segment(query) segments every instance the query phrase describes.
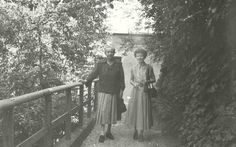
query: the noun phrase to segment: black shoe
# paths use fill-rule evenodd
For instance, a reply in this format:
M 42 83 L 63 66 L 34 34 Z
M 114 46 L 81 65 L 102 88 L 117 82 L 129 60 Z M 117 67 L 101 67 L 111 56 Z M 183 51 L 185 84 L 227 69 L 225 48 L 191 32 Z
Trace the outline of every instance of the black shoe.
M 112 140 L 114 140 L 114 136 L 109 132 L 109 134 L 107 131 L 106 136 L 106 137 Z
M 138 132 L 136 130 L 133 135 L 133 139 L 136 140 L 138 139 Z
M 138 141 L 141 142 L 145 141 L 144 140 L 143 134 L 140 134 L 138 137 Z
M 105 140 L 105 136 L 104 135 L 100 135 L 99 140 L 99 142 L 103 143 Z

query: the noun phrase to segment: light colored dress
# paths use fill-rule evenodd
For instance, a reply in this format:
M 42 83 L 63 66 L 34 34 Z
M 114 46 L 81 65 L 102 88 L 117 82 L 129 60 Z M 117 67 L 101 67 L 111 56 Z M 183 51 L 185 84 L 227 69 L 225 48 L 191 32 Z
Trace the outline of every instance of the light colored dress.
M 137 130 L 149 130 L 152 124 L 152 120 L 150 110 L 151 112 L 150 102 L 150 98 L 149 100 L 148 95 L 145 91 L 144 93 L 144 87 L 133 87 L 131 93 L 131 97 L 129 100 L 127 112 L 125 120 L 126 124 L 131 127 L 136 127 Z M 139 65 L 135 65 L 131 70 L 131 81 L 136 82 L 140 82 L 144 83 L 146 80 L 147 67 L 153 68 L 151 66 L 145 63 L 145 64 L 141 66 Z M 155 77 L 152 69 L 151 77 L 150 77 L 155 79 Z

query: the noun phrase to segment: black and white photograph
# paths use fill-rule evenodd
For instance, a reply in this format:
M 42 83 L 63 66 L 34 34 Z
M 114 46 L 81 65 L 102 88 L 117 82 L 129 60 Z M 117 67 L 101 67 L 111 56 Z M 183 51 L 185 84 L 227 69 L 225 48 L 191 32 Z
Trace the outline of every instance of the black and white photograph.
M 236 0 L 0 0 L 0 147 L 236 147 Z

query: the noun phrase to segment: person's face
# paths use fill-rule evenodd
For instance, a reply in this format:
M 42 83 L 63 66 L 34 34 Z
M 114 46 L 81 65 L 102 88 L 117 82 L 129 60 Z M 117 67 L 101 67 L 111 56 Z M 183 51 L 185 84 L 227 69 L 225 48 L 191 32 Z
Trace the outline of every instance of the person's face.
M 108 59 L 109 58 L 113 58 L 115 53 L 115 50 L 113 49 L 107 49 L 105 52 L 105 53 Z
M 144 62 L 145 57 L 144 56 L 142 53 L 136 53 L 135 58 L 136 58 L 138 63 L 140 63 Z

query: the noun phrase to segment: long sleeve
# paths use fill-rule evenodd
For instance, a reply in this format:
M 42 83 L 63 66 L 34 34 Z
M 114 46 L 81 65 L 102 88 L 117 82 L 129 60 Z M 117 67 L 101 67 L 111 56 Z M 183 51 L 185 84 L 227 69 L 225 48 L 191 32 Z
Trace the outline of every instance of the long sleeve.
M 99 77 L 98 84 L 98 92 L 109 93 L 113 94 L 116 93 L 120 92 L 120 90 L 124 90 L 125 86 L 124 77 L 124 72 L 122 66 L 122 64 L 118 62 L 116 62 L 111 65 L 108 64 L 107 61 L 101 61 L 97 63 L 94 68 L 87 78 L 86 83 L 84 83 L 88 86 L 95 78 Z
M 133 69 L 131 69 L 130 84 L 133 85 L 134 85 L 134 78 Z
M 94 79 L 98 77 L 99 71 L 99 64 L 97 64 L 99 63 L 95 64 L 95 66 L 91 73 L 89 74 L 86 81 L 88 81 L 86 83 L 88 84 L 92 82 Z
M 120 72 L 120 83 L 121 81 L 120 86 L 121 90 L 124 90 L 125 88 L 125 81 L 124 72 L 122 64 L 119 66 L 121 66 L 120 69 L 121 67 Z

